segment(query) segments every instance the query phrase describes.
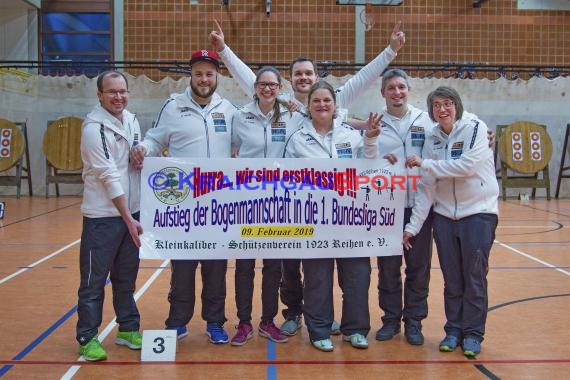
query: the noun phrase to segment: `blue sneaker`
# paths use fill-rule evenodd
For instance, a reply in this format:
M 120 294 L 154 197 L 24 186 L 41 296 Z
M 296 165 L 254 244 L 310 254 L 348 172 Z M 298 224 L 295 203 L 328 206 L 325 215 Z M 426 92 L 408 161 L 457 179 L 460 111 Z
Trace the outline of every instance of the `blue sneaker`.
M 340 325 L 337 321 L 333 320 L 332 324 L 331 325 L 331 329 L 330 334 L 333 335 L 339 335 L 341 334 Z
M 302 318 L 300 315 L 292 318 L 293 319 L 288 319 L 281 325 L 280 330 L 282 334 L 289 336 L 293 336 L 297 334 L 297 330 L 301 329 L 302 323 Z
M 177 334 L 177 338 L 178 340 L 182 339 L 187 336 L 188 336 L 188 330 L 186 326 L 184 325 L 182 326 L 170 327 L 166 327 L 167 330 L 176 330 Z
M 450 352 L 454 351 L 457 347 L 459 343 L 459 338 L 453 335 L 448 335 L 440 342 L 439 347 L 439 351 L 446 352 Z
M 463 345 L 462 343 L 463 351 L 464 355 L 470 357 L 474 357 L 480 353 L 481 351 L 481 343 L 477 338 L 471 337 L 467 337 L 463 339 Z
M 209 338 L 209 342 L 216 344 L 225 344 L 229 342 L 229 337 L 227 333 L 223 328 L 223 323 L 207 323 L 207 329 L 206 334 Z

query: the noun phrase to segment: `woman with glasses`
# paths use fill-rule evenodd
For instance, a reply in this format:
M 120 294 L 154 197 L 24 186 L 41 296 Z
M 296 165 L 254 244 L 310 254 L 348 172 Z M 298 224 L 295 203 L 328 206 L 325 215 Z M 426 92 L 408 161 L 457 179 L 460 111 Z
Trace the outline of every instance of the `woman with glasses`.
M 485 327 L 488 305 L 487 282 L 488 262 L 498 220 L 498 197 L 499 193 L 492 150 L 488 148 L 487 127 L 484 122 L 464 111 L 461 99 L 457 91 L 449 87 L 439 87 L 428 95 L 427 104 L 431 119 L 437 123 L 430 134 L 426 136 L 422 156 L 410 155 L 405 162 L 408 167 L 420 167 L 422 178 L 419 183 L 416 201 L 410 221 L 405 228 L 403 243 L 406 250 L 411 248 L 411 238 L 417 234 L 433 203 L 433 232 L 444 280 L 444 298 L 446 321 L 444 328 L 446 335 L 439 345 L 439 351 L 452 352 L 461 342 L 464 355 L 472 357 L 480 353 Z
M 302 114 L 290 112 L 279 104 L 277 96 L 282 87 L 282 81 L 279 71 L 271 66 L 265 66 L 258 71 L 254 85 L 255 92 L 254 101 L 244 106 L 235 116 L 232 125 L 232 150 L 237 158 L 273 158 L 282 157 L 286 141 L 304 118 Z M 259 335 L 278 343 L 288 342 L 287 336 L 283 335 L 275 325 L 273 321 L 278 312 L 279 294 L 279 289 L 281 278 L 281 259 L 264 259 L 262 273 L 262 315 L 258 330 Z M 255 259 L 237 259 L 235 275 L 235 297 L 239 321 L 237 332 L 231 341 L 231 345 L 238 346 L 245 344 L 253 335 L 253 329 L 251 324 L 252 302 L 254 286 L 255 264 Z

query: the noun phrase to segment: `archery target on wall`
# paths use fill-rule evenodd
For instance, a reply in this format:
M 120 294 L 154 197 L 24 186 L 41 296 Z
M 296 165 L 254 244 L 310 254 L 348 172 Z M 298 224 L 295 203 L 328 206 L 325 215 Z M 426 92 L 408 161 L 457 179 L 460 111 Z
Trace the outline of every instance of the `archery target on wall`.
M 0 135 L 0 158 L 7 158 L 10 156 L 11 148 L 12 134 L 12 130 L 7 128 L 5 128 L 1 130 Z
M 539 161 L 542 159 L 542 155 L 541 142 L 540 132 L 536 131 L 530 132 L 530 136 L 531 159 L 535 161 Z
M 506 126 L 500 126 L 498 151 L 501 161 L 510 169 L 519 173 L 534 174 L 544 169 L 548 164 L 552 156 L 552 141 L 545 127 L 529 121 L 518 121 Z
M 12 122 L 5 119 L 0 119 L 0 172 L 10 169 L 12 167 L 20 160 L 24 153 L 25 141 L 24 137 L 18 126 Z
M 522 134 L 519 132 L 512 132 L 511 136 L 512 154 L 513 161 L 522 161 L 523 159 L 522 137 Z

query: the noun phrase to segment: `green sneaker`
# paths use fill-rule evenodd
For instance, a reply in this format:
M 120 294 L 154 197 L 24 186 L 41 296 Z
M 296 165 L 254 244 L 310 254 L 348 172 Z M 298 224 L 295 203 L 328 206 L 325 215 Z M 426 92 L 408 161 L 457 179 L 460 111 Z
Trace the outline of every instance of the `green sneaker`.
M 84 345 L 79 345 L 79 354 L 83 356 L 87 361 L 96 361 L 103 360 L 107 359 L 107 354 L 96 336 L 89 341 L 89 342 Z
M 136 350 L 140 350 L 142 346 L 142 334 L 138 331 L 123 332 L 119 331 L 116 338 L 115 343 L 118 345 L 128 346 L 131 349 Z

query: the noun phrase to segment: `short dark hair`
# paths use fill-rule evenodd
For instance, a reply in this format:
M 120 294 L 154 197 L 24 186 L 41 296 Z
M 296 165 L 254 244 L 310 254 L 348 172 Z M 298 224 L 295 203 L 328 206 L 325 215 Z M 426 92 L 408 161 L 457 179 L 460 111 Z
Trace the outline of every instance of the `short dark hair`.
M 309 62 L 312 64 L 314 72 L 318 77 L 318 72 L 316 63 L 311 59 L 305 56 L 299 56 L 297 57 L 291 61 L 289 68 L 289 72 L 291 79 L 293 76 L 293 67 L 296 63 L 303 62 Z
M 128 90 L 128 81 L 125 75 L 121 72 L 114 70 L 108 70 L 106 71 L 105 71 L 100 74 L 99 75 L 97 79 L 97 90 L 100 92 L 104 91 L 103 90 L 103 79 L 107 76 L 111 77 L 112 78 L 121 77 L 124 79 Z
M 436 121 L 434 117 L 433 108 L 433 101 L 435 97 L 442 97 L 451 100 L 455 104 L 456 112 L 456 121 L 462 118 L 463 113 L 464 109 L 461 98 L 458 92 L 454 89 L 450 87 L 444 86 L 440 86 L 434 90 L 428 95 L 427 100 L 427 106 L 429 115 L 432 121 Z
M 411 90 L 410 82 L 410 78 L 407 73 L 403 70 L 399 69 L 390 69 L 383 74 L 382 77 L 381 89 L 384 90 L 386 83 L 390 80 L 394 78 L 399 77 L 404 79 L 409 90 L 410 88 Z

